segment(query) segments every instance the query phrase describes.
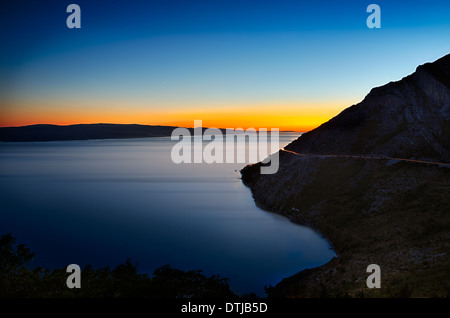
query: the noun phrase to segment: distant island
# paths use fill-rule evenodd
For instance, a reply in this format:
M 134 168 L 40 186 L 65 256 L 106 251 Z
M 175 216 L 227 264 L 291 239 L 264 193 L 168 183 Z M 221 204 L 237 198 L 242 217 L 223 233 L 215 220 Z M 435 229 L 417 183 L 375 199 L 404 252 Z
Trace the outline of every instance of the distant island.
M 122 124 L 100 123 L 94 124 L 55 125 L 49 124 L 41 124 L 13 127 L 0 127 L 0 142 L 32 142 L 55 141 L 83 140 L 98 139 L 121 139 L 136 138 L 159 137 L 164 137 L 171 136 L 173 130 L 180 127 L 176 126 L 142 125 L 138 124 Z M 187 128 L 191 134 L 195 134 L 193 128 Z M 228 129 L 219 128 L 224 134 Z M 207 128 L 203 127 L 202 129 L 203 133 Z M 294 132 L 292 131 L 281 131 L 284 132 Z
M 45 141 L 83 140 L 94 139 L 107 139 L 130 138 L 159 137 L 170 136 L 173 130 L 177 126 L 156 126 L 132 124 L 106 124 L 101 123 L 97 124 L 81 124 L 62 126 L 57 125 L 41 124 L 18 127 L 0 127 L 0 141 L 7 142 L 22 142 Z

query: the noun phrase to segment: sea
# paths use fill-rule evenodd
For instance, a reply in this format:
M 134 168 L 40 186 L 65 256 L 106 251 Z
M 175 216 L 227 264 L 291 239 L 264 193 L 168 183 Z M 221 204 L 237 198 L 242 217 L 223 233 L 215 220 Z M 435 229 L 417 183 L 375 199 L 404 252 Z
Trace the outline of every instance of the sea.
M 287 218 L 258 208 L 253 200 L 251 192 L 242 182 L 240 171 L 247 163 L 174 163 L 171 150 L 180 142 L 167 137 L 70 141 L 0 143 L 0 234 L 13 233 L 17 240 L 31 249 L 35 256 L 30 267 L 63 268 L 70 264 L 77 264 L 83 267 L 89 264 L 96 268 L 109 266 L 113 268 L 129 258 L 136 264 L 139 272 L 151 274 L 158 267 L 165 265 L 184 270 L 201 270 L 206 276 L 217 275 L 228 278 L 231 290 L 240 295 L 254 293 L 261 297 L 265 296 L 264 287 L 276 284 L 286 277 L 305 269 L 320 266 L 336 256 L 327 241 L 313 229 L 290 222 Z M 300 133 L 280 133 L 279 148 L 299 137 Z

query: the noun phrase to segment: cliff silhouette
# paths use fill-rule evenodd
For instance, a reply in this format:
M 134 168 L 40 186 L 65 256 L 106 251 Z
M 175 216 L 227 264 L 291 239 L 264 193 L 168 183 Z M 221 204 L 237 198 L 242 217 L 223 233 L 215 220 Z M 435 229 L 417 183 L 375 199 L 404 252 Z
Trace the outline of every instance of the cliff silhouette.
M 382 159 L 393 157 L 450 164 L 450 54 L 434 62 L 419 66 L 414 73 L 400 80 L 372 89 L 363 101 L 346 109 L 335 117 L 289 144 L 285 149 L 297 153 L 314 155 L 300 155 L 280 150 L 280 169 L 274 175 L 260 175 L 259 164 L 245 167 L 241 172 L 243 181 L 251 190 L 256 203 L 263 208 L 283 214 L 293 221 L 314 227 L 330 241 L 338 256 L 321 267 L 305 270 L 267 289 L 270 297 L 450 297 L 450 209 L 450 169 L 445 165 Z M 381 289 L 370 289 L 365 285 L 368 274 L 365 270 L 369 264 L 378 264 L 381 269 Z

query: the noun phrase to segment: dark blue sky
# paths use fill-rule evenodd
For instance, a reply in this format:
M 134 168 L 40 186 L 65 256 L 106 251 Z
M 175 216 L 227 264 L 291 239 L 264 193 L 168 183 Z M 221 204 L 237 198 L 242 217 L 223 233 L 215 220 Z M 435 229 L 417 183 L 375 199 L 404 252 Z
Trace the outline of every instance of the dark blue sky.
M 166 35 L 199 34 L 221 34 L 304 32 L 304 31 L 347 32 L 366 29 L 365 21 L 368 15 L 365 11 L 367 5 L 374 2 L 379 4 L 382 9 L 383 28 L 392 29 L 411 29 L 423 27 L 440 26 L 448 30 L 450 22 L 450 0 L 413 1 L 369 1 L 353 0 L 329 1 L 224 0 L 188 1 L 161 0 L 157 1 L 141 0 L 128 1 L 84 0 L 72 1 L 50 0 L 39 1 L 21 0 L 7 0 L 2 9 L 1 18 L 1 34 L 8 44 L 2 51 L 2 61 L 13 56 L 18 60 L 22 57 L 21 52 L 26 52 L 33 48 L 62 50 L 136 38 Z M 75 33 L 65 27 L 66 7 L 71 3 L 77 3 L 82 9 L 82 29 Z

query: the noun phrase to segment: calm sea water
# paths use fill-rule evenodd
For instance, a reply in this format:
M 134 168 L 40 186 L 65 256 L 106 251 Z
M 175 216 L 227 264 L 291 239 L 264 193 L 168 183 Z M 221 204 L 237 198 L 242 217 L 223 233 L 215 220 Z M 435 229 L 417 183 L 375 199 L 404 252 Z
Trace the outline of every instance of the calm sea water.
M 239 294 L 253 292 L 264 297 L 264 286 L 275 284 L 285 277 L 304 269 L 324 264 L 335 255 L 325 240 L 310 228 L 293 224 L 283 217 L 256 208 L 249 189 L 241 183 L 239 171 L 246 164 L 173 164 L 170 155 L 172 147 L 176 142 L 166 138 L 156 138 L 25 143 L 0 143 L 0 234 L 11 232 L 37 255 L 31 266 L 41 265 L 50 268 L 61 268 L 73 263 L 81 265 L 92 264 L 95 268 L 107 266 L 114 267 L 129 258 L 138 263 L 138 271 L 151 273 L 156 267 L 166 264 L 185 270 L 200 269 L 207 275 L 216 274 L 229 278 L 230 287 Z M 280 147 L 299 136 L 291 133 L 282 133 Z

